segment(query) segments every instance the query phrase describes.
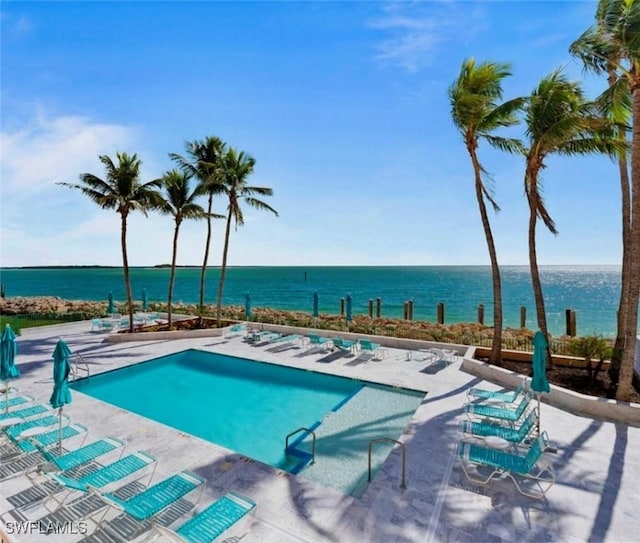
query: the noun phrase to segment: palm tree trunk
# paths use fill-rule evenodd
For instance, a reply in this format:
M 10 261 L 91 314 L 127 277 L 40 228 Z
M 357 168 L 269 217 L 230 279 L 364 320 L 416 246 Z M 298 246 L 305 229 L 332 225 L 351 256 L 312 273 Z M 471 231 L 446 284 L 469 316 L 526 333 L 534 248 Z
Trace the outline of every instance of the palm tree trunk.
M 631 233 L 629 257 L 629 305 L 627 313 L 625 340 L 616 399 L 622 401 L 628 401 L 632 386 L 634 370 L 634 360 L 638 329 L 638 306 L 640 295 L 640 74 L 637 74 L 631 86 L 633 100 L 632 111 L 633 122 L 631 160 Z
M 220 327 L 221 323 L 221 311 L 224 282 L 226 273 L 227 259 L 228 248 L 230 235 L 230 230 L 232 215 L 229 209 L 225 233 L 225 238 L 223 252 L 222 266 L 221 266 L 219 283 L 217 297 L 217 326 Z
M 204 311 L 205 287 L 205 280 L 210 248 L 210 243 L 212 235 L 212 218 L 211 218 L 213 199 L 213 193 L 209 193 L 208 206 L 207 231 L 203 263 L 200 278 L 200 293 L 199 302 L 200 324 L 202 326 L 202 318 Z
M 534 295 L 538 328 L 543 334 L 549 344 L 546 314 L 542 289 L 537 260 L 536 245 L 536 232 L 538 199 L 537 192 L 537 172 L 530 171 L 528 166 L 527 176 L 528 180 L 527 198 L 529 205 L 530 213 L 528 231 L 528 238 L 530 270 Z M 547 362 L 549 367 L 553 367 L 553 360 L 550 353 L 550 347 L 547 350 Z
M 129 320 L 129 332 L 133 333 L 133 314 L 132 291 L 130 281 L 126 238 L 127 240 L 127 214 L 122 212 L 121 213 L 121 245 L 123 261 L 123 271 L 127 300 Z
M 173 243 L 173 250 L 169 285 L 168 294 L 168 329 L 171 330 L 172 324 L 172 303 L 176 266 L 178 238 L 180 224 L 180 221 L 176 219 L 176 224 L 174 232 Z
M 614 385 L 618 384 L 621 361 L 624 349 L 626 324 L 628 319 L 629 306 L 630 266 L 631 226 L 631 202 L 630 183 L 626 156 L 621 156 L 618 162 L 620 177 L 622 209 L 622 248 L 621 291 L 617 319 L 617 333 L 611 363 L 608 372 L 611 380 Z
M 631 238 L 631 199 L 629 173 L 626 154 L 622 154 L 619 158 L 618 163 L 621 189 L 622 219 L 622 248 L 621 291 L 617 319 L 617 334 L 608 373 L 614 389 L 618 385 L 621 360 L 624 348 L 626 323 L 628 318 L 629 302 L 629 261 Z M 609 66 L 607 82 L 610 88 L 618 82 L 618 76 L 615 66 Z M 620 138 L 626 138 L 626 129 L 619 129 Z
M 480 212 L 482 223 L 490 257 L 492 272 L 493 294 L 493 326 L 494 330 L 490 358 L 490 363 L 499 364 L 501 361 L 501 342 L 503 322 L 501 290 L 501 280 L 500 273 L 495 246 L 482 189 L 481 168 L 474 149 L 469 149 L 474 168 L 476 196 Z

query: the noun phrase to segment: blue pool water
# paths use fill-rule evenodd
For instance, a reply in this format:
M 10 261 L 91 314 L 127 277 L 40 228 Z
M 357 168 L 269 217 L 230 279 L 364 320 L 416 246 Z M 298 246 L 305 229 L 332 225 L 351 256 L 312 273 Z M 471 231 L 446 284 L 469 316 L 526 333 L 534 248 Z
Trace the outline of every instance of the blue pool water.
M 225 447 L 275 467 L 295 472 L 301 468 L 300 456 L 284 455 L 285 436 L 300 427 L 313 428 L 318 436 L 318 452 L 327 451 L 322 462 L 318 458 L 310 473 L 310 478 L 351 494 L 366 475 L 367 457 L 367 439 L 382 436 L 398 437 L 419 404 L 422 394 L 370 385 L 354 380 L 194 350 L 189 350 L 77 381 L 71 385 L 76 390 Z M 357 458 L 357 466 L 346 466 L 343 474 L 337 473 L 342 458 Z M 308 437 L 298 443 L 301 454 L 310 449 Z M 379 467 L 388 454 L 389 450 L 375 457 L 375 468 Z M 323 473 L 323 464 L 333 473 Z

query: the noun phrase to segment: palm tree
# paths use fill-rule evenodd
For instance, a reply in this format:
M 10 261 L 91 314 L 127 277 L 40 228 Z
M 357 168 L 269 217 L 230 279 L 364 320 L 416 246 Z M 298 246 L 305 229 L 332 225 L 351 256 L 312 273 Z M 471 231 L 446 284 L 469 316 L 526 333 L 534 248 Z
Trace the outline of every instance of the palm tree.
M 200 195 L 201 186 L 197 186 L 195 190 L 191 190 L 190 183 L 191 178 L 189 174 L 173 170 L 166 173 L 161 180 L 165 193 L 156 208 L 163 214 L 173 215 L 175 226 L 173 240 L 173 247 L 170 278 L 168 292 L 168 327 L 171 331 L 172 321 L 172 304 L 176 265 L 179 231 L 182 221 L 186 219 L 202 219 L 207 216 L 206 211 L 195 201 Z
M 559 233 L 543 199 L 540 181 L 541 170 L 546 167 L 545 162 L 549 155 L 555 154 L 570 156 L 597 153 L 605 153 L 614 157 L 625 148 L 624 142 L 616 138 L 607 119 L 603 118 L 595 104 L 586 100 L 579 83 L 569 81 L 559 68 L 543 78 L 528 100 L 525 109 L 526 134 L 528 139 L 528 147 L 526 151 L 526 166 L 524 182 L 529 211 L 528 237 L 530 266 L 536 309 L 538 327 L 548 340 L 548 331 L 544 301 L 537 261 L 536 244 L 536 228 L 538 217 L 542 220 L 545 226 L 554 234 Z M 548 351 L 550 366 L 552 360 Z
M 618 121 L 626 119 L 628 115 L 625 110 L 630 110 L 632 119 L 631 158 L 631 181 L 629 182 L 626 155 L 621 155 L 619 166 L 622 193 L 623 253 L 621 281 L 621 295 L 618 316 L 618 329 L 611 372 L 618 383 L 616 398 L 625 401 L 629 399 L 632 383 L 638 320 L 638 306 L 640 298 L 640 221 L 632 219 L 640 216 L 640 0 L 600 0 L 597 7 L 595 24 L 584 32 L 570 47 L 570 51 L 582 60 L 586 69 L 599 73 L 607 73 L 610 88 L 603 94 L 613 118 Z
M 225 217 L 212 213 L 214 196 L 224 192 L 219 172 L 222 158 L 226 149 L 226 144 L 220 138 L 213 136 L 205 139 L 188 142 L 185 146 L 189 160 L 175 153 L 170 153 L 171 159 L 177 162 L 181 169 L 200 181 L 202 188 L 198 190 L 208 196 L 207 217 L 207 233 L 202 267 L 200 277 L 199 304 L 199 310 L 201 318 L 204 310 L 206 274 L 212 235 L 212 219 Z
M 121 216 L 121 244 L 125 287 L 127 298 L 129 318 L 129 331 L 133 333 L 133 307 L 127 250 L 127 220 L 131 211 L 138 210 L 146 215 L 148 210 L 156 204 L 160 196 L 156 188 L 160 186 L 161 180 L 157 179 L 144 183 L 140 183 L 140 169 L 141 163 L 136 154 L 130 155 L 126 153 L 116 152 L 117 166 L 108 155 L 100 155 L 99 159 L 104 165 L 106 172 L 106 179 L 104 180 L 91 173 L 85 173 L 80 175 L 81 184 L 62 182 L 56 184 L 79 190 L 103 209 L 115 209 Z
M 229 244 L 231 223 L 234 219 L 236 227 L 244 225 L 244 216 L 240 204 L 242 200 L 252 207 L 261 210 L 269 211 L 278 216 L 277 211 L 266 203 L 255 196 L 273 196 L 272 188 L 252 186 L 247 185 L 248 177 L 253 173 L 255 165 L 255 159 L 243 152 L 238 152 L 231 147 L 226 152 L 222 160 L 222 165 L 220 171 L 224 185 L 224 191 L 228 198 L 225 235 L 223 254 L 217 297 L 217 322 L 219 327 L 221 322 L 221 312 L 223 292 L 227 263 L 228 248 Z
M 474 59 L 468 59 L 463 62 L 458 78 L 448 90 L 452 111 L 453 123 L 460 132 L 472 162 L 476 196 L 491 263 L 493 290 L 493 323 L 494 331 L 490 359 L 492 363 L 501 363 L 501 352 L 503 318 L 500 271 L 493 236 L 487 211 L 486 199 L 497 213 L 500 209 L 489 188 L 482 179 L 488 177 L 478 158 L 477 151 L 480 139 L 484 139 L 494 147 L 511 152 L 522 152 L 522 146 L 519 141 L 491 135 L 496 129 L 517 124 L 516 111 L 522 107 L 523 99 L 518 99 L 500 104 L 495 103 L 502 98 L 502 80 L 511 74 L 510 65 L 502 63 L 486 62 L 476 65 Z

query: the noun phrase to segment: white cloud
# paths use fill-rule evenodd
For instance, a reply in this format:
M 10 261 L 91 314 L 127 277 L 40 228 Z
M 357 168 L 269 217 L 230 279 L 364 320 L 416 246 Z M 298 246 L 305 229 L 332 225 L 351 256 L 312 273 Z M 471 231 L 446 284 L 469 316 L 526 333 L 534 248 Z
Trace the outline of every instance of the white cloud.
M 65 116 L 52 118 L 39 114 L 24 127 L 14 131 L 1 131 L 0 136 L 1 186 L 3 193 L 3 197 L 18 189 L 31 191 L 41 189 L 51 185 L 55 181 L 76 179 L 79 172 L 95 170 L 96 167 L 102 168 L 97 158 L 100 154 L 108 153 L 128 145 L 135 137 L 135 130 L 126 126 L 95 123 L 86 118 L 74 116 Z
M 478 32 L 485 25 L 482 11 L 477 7 L 469 9 L 470 3 L 465 3 L 461 6 L 455 2 L 425 2 L 421 3 L 397 2 L 385 6 L 385 15 L 381 18 L 371 21 L 369 26 L 382 30 L 386 35 L 378 45 L 378 58 L 384 62 L 397 65 L 412 73 L 416 72 L 430 64 L 442 44 L 455 40 L 467 40 Z

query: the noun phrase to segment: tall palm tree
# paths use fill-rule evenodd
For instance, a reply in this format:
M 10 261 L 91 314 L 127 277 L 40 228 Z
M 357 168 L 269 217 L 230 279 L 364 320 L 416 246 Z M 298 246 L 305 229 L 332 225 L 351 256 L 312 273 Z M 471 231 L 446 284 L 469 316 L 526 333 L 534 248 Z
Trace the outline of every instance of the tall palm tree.
M 201 186 L 197 186 L 193 191 L 190 186 L 190 174 L 173 170 L 166 173 L 162 178 L 164 193 L 156 208 L 163 214 L 172 215 L 175 223 L 170 278 L 168 292 L 168 327 L 170 331 L 172 324 L 172 303 L 175 278 L 179 230 L 184 219 L 202 219 L 207 216 L 206 211 L 195 201 L 200 195 Z
M 224 189 L 228 199 L 225 235 L 223 254 L 217 297 L 217 322 L 220 327 L 223 291 L 226 272 L 231 223 L 234 221 L 236 227 L 244 225 L 244 215 L 240 206 L 241 200 L 256 209 L 269 211 L 278 217 L 277 211 L 256 196 L 273 196 L 272 188 L 252 186 L 248 186 L 248 177 L 253 173 L 255 165 L 255 159 L 243 152 L 238 152 L 231 147 L 226 152 L 222 160 L 221 172 Z
M 632 385 L 634 360 L 638 323 L 638 309 L 640 297 L 640 221 L 633 219 L 640 216 L 640 0 L 599 0 L 596 12 L 596 23 L 582 34 L 570 47 L 570 51 L 582 60 L 586 68 L 597 73 L 607 73 L 610 88 L 604 95 L 610 105 L 621 107 L 616 119 L 624 118 L 625 108 L 629 107 L 632 119 L 631 148 L 631 181 L 628 180 L 628 165 L 620 159 L 619 164 L 622 194 L 623 252 L 621 283 L 621 296 L 618 314 L 618 328 L 612 372 L 618 379 L 617 400 L 628 400 Z
M 182 170 L 199 180 L 202 188 L 198 190 L 208 196 L 207 217 L 207 233 L 200 277 L 199 302 L 199 310 L 201 317 L 204 311 L 206 275 L 212 235 L 212 219 L 225 217 L 213 213 L 214 196 L 224 193 L 220 173 L 221 161 L 226 149 L 226 143 L 216 136 L 212 136 L 204 139 L 187 142 L 185 146 L 188 159 L 174 153 L 170 153 L 171 159 L 178 163 Z
M 538 328 L 548 339 L 548 332 L 545 307 L 537 260 L 536 245 L 536 227 L 538 217 L 553 234 L 558 233 L 555 223 L 546 207 L 542 194 L 540 179 L 540 172 L 546 167 L 545 160 L 552 154 L 571 156 L 598 153 L 604 153 L 614 157 L 625 148 L 624 142 L 616 138 L 607 119 L 603 118 L 595 104 L 586 100 L 580 84 L 568 80 L 561 70 L 558 69 L 543 78 L 528 100 L 525 109 L 526 134 L 528 139 L 528 147 L 526 151 L 526 166 L 524 182 L 529 211 L 528 237 L 530 266 L 536 309 Z M 549 355 L 549 364 L 553 363 Z
M 500 269 L 485 200 L 489 202 L 496 213 L 500 209 L 484 179 L 489 177 L 480 162 L 477 153 L 480 138 L 485 140 L 494 147 L 511 152 L 522 152 L 522 146 L 519 141 L 492 135 L 496 129 L 517 124 L 516 112 L 523 105 L 523 99 L 516 99 L 500 104 L 496 103 L 502 99 L 502 80 L 511 74 L 510 66 L 504 63 L 484 62 L 477 65 L 473 58 L 463 61 L 459 76 L 448 90 L 451 107 L 453 123 L 461 134 L 473 166 L 475 192 L 491 263 L 493 290 L 493 324 L 494 330 L 490 360 L 494 363 L 501 363 L 501 352 L 503 318 Z
M 147 215 L 147 211 L 157 203 L 160 196 L 157 190 L 161 183 L 159 178 L 142 184 L 140 180 L 140 169 L 141 163 L 136 154 L 130 155 L 126 153 L 116 152 L 117 164 L 107 155 L 100 155 L 99 159 L 104 165 L 106 172 L 106 179 L 104 180 L 91 173 L 80 174 L 81 183 L 77 184 L 65 182 L 57 183 L 80 191 L 103 209 L 114 209 L 120 214 L 121 222 L 121 245 L 123 264 L 124 281 L 127 298 L 129 318 L 129 331 L 133 333 L 133 306 L 127 250 L 127 220 L 130 213 L 136 210 L 140 211 Z

